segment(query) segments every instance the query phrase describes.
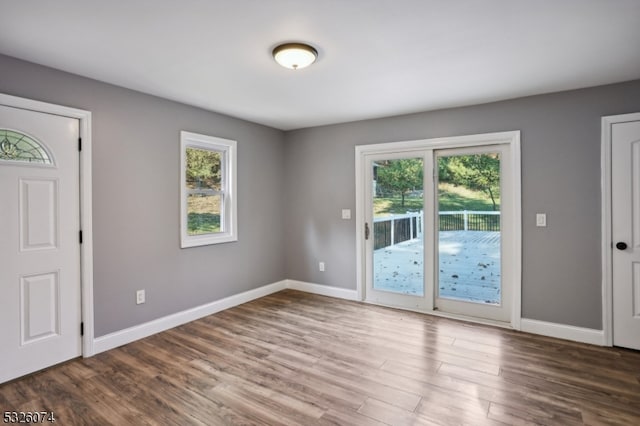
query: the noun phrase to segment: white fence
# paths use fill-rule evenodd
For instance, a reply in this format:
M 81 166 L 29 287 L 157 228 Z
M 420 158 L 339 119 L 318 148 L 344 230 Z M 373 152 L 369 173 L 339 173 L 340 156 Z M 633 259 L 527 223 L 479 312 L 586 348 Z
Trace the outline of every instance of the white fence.
M 401 242 L 417 238 L 422 238 L 424 223 L 423 211 L 374 218 L 374 249 L 395 245 Z M 500 211 L 470 211 L 464 210 L 462 211 L 439 211 L 439 231 L 500 231 Z
M 418 212 L 407 212 L 406 214 L 394 215 L 374 218 L 374 236 L 375 240 L 374 245 L 376 249 L 397 244 L 397 243 L 416 238 L 421 238 L 423 230 L 423 211 Z

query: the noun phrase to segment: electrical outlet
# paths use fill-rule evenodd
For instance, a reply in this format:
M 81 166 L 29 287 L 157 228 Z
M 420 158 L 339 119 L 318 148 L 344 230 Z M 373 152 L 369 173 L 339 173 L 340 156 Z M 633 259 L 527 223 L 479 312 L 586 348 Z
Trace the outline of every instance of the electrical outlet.
M 319 262 L 319 271 L 324 272 L 325 270 L 325 263 L 323 262 Z
M 342 219 L 347 219 L 345 220 L 351 219 L 351 210 L 349 209 L 342 209 Z
M 138 290 L 136 293 L 136 304 L 144 304 L 145 302 L 145 291 L 143 288 L 142 290 Z

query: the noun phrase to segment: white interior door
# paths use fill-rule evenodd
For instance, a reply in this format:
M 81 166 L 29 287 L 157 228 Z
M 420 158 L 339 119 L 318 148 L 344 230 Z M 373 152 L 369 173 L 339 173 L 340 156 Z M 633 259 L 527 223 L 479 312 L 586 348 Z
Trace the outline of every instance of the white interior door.
M 75 119 L 10 107 L 0 106 L 0 340 L 0 383 L 4 382 L 81 355 L 80 325 L 81 321 L 79 222 L 79 156 L 78 149 L 79 121 Z
M 614 123 L 611 130 L 612 156 L 612 229 L 613 253 L 612 259 L 613 271 L 613 345 L 640 350 L 640 120 L 620 123 Z

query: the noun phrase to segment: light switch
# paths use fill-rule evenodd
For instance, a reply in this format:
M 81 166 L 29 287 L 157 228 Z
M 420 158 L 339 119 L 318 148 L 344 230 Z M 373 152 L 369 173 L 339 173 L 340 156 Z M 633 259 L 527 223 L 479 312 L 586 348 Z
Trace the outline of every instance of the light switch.
M 137 290 L 136 293 L 136 304 L 144 304 L 146 300 L 145 295 L 145 290 L 143 289 L 141 290 Z
M 351 219 L 351 210 L 349 209 L 342 209 L 342 219 Z
M 546 214 L 544 213 L 537 213 L 536 216 L 536 226 L 539 227 L 546 227 Z

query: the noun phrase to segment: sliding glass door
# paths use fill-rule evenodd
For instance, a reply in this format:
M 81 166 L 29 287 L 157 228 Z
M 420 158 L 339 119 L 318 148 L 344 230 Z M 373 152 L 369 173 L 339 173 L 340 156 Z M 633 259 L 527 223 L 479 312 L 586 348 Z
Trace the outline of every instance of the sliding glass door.
M 508 179 L 509 163 L 503 159 L 509 157 L 509 146 L 505 144 L 488 145 L 446 149 L 418 149 L 407 151 L 370 153 L 365 156 L 365 278 L 365 299 L 373 303 L 425 311 L 438 311 L 505 322 L 510 321 L 512 295 L 509 281 L 503 279 L 505 270 L 505 239 L 511 228 L 511 220 L 504 210 L 512 201 Z

